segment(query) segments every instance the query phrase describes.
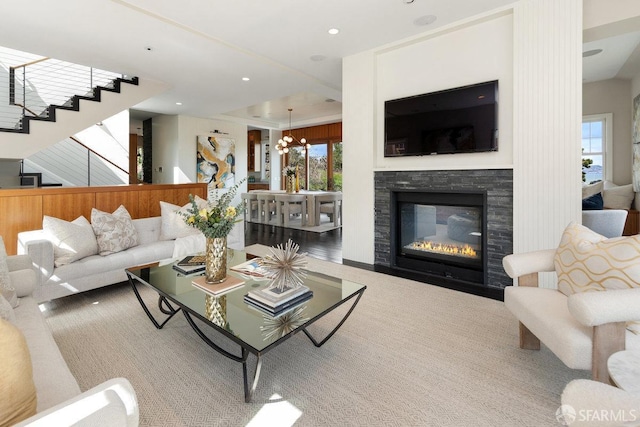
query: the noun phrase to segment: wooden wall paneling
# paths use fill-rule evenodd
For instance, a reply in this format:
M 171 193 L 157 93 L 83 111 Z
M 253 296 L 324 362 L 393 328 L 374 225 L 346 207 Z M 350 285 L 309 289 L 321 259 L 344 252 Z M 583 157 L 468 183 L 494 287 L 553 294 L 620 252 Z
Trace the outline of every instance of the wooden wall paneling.
M 100 192 L 96 193 L 95 204 L 95 208 L 102 211 L 110 213 L 114 212 L 120 205 L 124 205 L 124 206 L 130 214 L 132 218 L 140 218 L 139 212 L 138 199 L 139 195 L 144 192 L 136 191 L 125 191 L 123 192 Z
M 68 221 L 72 221 L 82 215 L 90 221 L 91 217 L 91 210 L 96 204 L 95 193 L 92 192 L 88 193 L 52 194 L 46 194 L 42 196 L 42 214 L 62 219 Z
M 160 199 L 181 206 L 187 203 L 189 193 L 207 198 L 207 185 L 203 183 L 186 184 L 132 185 L 100 187 L 59 187 L 28 189 L 0 189 L 0 234 L 5 242 L 8 254 L 15 254 L 17 250 L 17 233 L 24 231 L 41 229 L 43 214 L 71 221 L 82 215 L 90 221 L 91 211 L 94 207 L 106 212 L 112 212 L 121 204 L 125 206 L 134 219 L 160 215 Z
M 33 230 L 42 228 L 42 196 L 29 196 L 27 197 L 8 197 L 0 199 L 0 224 L 2 224 L 0 231 L 0 235 L 3 239 L 7 253 L 11 255 L 17 253 L 17 233 L 24 230 Z
M 327 125 L 328 127 L 328 134 L 329 138 L 335 142 L 341 142 L 342 140 L 342 122 L 337 122 L 339 123 L 332 123 Z

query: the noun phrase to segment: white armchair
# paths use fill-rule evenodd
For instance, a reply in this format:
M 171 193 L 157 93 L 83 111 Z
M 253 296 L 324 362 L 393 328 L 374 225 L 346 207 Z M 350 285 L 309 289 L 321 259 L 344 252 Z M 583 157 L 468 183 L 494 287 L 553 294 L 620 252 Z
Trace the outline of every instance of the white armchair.
M 640 397 L 631 393 L 609 385 L 589 380 L 579 379 L 570 382 L 563 391 L 561 399 L 565 422 L 572 427 L 635 426 L 640 426 Z
M 628 210 L 616 209 L 606 209 L 602 210 L 590 210 L 582 211 L 582 225 L 606 237 L 610 238 L 622 236 L 628 214 Z
M 520 322 L 520 348 L 538 350 L 542 341 L 564 364 L 573 369 L 592 370 L 592 379 L 603 382 L 608 382 L 607 360 L 612 353 L 628 348 L 640 348 L 640 336 L 625 330 L 625 322 L 640 319 L 640 288 L 599 292 L 586 292 L 574 294 L 568 297 L 557 290 L 538 287 L 538 272 L 555 272 L 554 260 L 555 250 L 544 250 L 528 253 L 507 255 L 503 260 L 503 266 L 510 277 L 518 279 L 517 286 L 505 287 L 504 304 Z

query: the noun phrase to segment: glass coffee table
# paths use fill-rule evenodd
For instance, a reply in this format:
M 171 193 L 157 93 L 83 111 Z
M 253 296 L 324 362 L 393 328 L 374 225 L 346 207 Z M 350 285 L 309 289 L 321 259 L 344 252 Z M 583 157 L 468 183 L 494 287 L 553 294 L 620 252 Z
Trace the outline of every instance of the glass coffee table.
M 269 282 L 261 278 L 252 278 L 229 270 L 228 274 L 245 280 L 244 285 L 216 297 L 190 284 L 197 275 L 182 275 L 171 267 L 177 260 L 161 262 L 127 269 L 126 273 L 133 290 L 144 311 L 156 328 L 161 329 L 173 316 L 181 311 L 189 324 L 200 338 L 213 349 L 228 358 L 242 364 L 245 402 L 250 402 L 259 378 L 262 362 L 262 356 L 302 330 L 316 347 L 320 347 L 331 338 L 351 314 L 366 289 L 364 285 L 309 271 L 303 283 L 313 291 L 313 297 L 280 316 L 274 318 L 247 304 L 243 298 L 248 291 L 266 286 Z M 351 306 L 333 329 L 321 341 L 314 338 L 308 330 L 309 326 L 350 300 Z M 164 318 L 156 319 L 138 291 L 138 284 L 146 285 L 158 293 L 157 305 Z M 240 346 L 240 355 L 234 354 L 222 348 L 201 330 L 201 324 L 217 330 L 222 339 L 228 339 Z M 229 250 L 228 267 L 242 263 L 251 257 L 244 252 Z M 249 380 L 247 361 L 250 353 L 254 354 L 257 360 L 253 378 Z

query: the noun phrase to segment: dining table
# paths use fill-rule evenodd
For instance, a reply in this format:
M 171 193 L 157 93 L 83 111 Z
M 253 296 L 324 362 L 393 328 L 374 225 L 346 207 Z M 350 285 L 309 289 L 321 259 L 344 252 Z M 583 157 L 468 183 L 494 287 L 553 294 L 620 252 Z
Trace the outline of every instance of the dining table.
M 331 192 L 319 190 L 300 190 L 300 191 L 288 194 L 296 194 L 305 195 L 307 199 L 306 202 L 307 211 L 306 214 L 306 226 L 310 227 L 319 225 L 321 224 L 316 224 L 316 217 L 315 213 L 316 207 L 316 202 L 315 197 L 326 194 L 332 194 L 335 192 Z M 271 194 L 269 195 L 287 194 L 285 190 L 250 190 L 248 194 Z

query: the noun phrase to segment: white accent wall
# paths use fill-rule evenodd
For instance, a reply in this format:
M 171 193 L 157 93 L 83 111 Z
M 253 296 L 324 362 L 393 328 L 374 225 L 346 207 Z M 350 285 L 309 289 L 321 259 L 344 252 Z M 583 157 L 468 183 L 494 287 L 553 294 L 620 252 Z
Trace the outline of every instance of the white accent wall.
M 397 43 L 345 58 L 343 64 L 343 129 L 344 155 L 343 259 L 372 264 L 374 253 L 373 173 L 377 170 L 428 170 L 514 168 L 514 252 L 555 247 L 569 220 L 580 220 L 581 32 L 582 0 L 523 0 L 509 7 Z M 384 158 L 384 100 L 431 92 L 491 80 L 499 80 L 499 152 L 493 153 L 461 154 L 406 158 Z

